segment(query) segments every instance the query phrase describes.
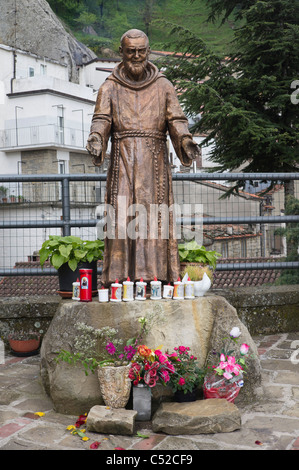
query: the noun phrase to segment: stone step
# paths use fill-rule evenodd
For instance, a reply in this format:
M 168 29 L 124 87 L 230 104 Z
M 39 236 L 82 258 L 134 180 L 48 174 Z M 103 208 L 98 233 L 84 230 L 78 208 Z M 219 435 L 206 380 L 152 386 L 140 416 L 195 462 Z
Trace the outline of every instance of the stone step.
M 106 406 L 98 405 L 94 405 L 90 410 L 87 416 L 86 424 L 87 430 L 99 433 L 109 434 L 124 435 L 132 435 L 134 431 L 134 427 L 135 419 L 137 415 L 137 411 L 132 410 L 128 410 L 124 408 L 111 408 Z
M 171 435 L 190 434 L 205 434 L 231 432 L 241 428 L 241 415 L 239 410 L 235 404 L 229 402 L 225 399 L 207 399 L 203 400 L 197 400 L 193 402 L 178 403 L 174 402 L 165 402 L 159 407 L 154 416 L 152 422 L 153 432 L 163 432 Z

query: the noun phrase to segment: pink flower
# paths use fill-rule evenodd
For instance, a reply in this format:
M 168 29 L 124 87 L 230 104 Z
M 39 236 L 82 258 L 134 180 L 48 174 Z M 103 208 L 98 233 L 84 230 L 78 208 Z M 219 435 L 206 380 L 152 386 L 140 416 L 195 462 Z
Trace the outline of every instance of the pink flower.
M 238 364 L 235 361 L 235 357 L 233 356 L 228 356 L 227 361 L 221 361 L 219 365 L 220 369 L 225 369 L 225 372 L 230 375 L 233 373 L 236 375 L 238 375 L 242 369 L 242 367 Z
M 179 385 L 181 386 L 185 385 L 185 379 L 181 377 L 178 382 Z
M 163 380 L 165 381 L 163 382 L 168 382 L 170 379 L 168 372 L 166 370 L 162 370 L 164 371 L 161 371 L 161 375 Z
M 234 376 L 231 374 L 226 372 L 222 375 L 228 380 L 230 379 Z
M 175 371 L 175 368 L 173 364 L 169 362 L 168 361 L 165 365 L 168 371 L 172 373 L 176 372 Z
M 243 343 L 240 347 L 240 354 L 242 355 L 246 355 L 248 353 L 249 347 L 246 343 Z
M 225 356 L 226 355 L 222 354 L 220 356 L 220 361 L 223 362 L 225 361 Z
M 107 344 L 105 348 L 110 355 L 113 355 L 115 353 L 116 349 L 112 342 L 111 342 Z
M 187 348 L 183 346 L 179 346 L 179 353 L 181 354 L 185 352 Z
M 156 350 L 155 353 L 157 356 L 160 362 L 161 363 L 165 363 L 167 360 L 167 356 L 163 355 L 161 351 L 160 350 Z

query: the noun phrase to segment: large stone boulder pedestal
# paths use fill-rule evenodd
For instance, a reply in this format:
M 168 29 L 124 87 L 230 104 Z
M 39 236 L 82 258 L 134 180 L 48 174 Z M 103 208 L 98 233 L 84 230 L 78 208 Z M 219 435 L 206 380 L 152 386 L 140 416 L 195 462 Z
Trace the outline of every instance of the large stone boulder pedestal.
M 199 365 L 203 366 L 209 354 L 213 349 L 219 351 L 222 346 L 222 341 L 229 333 L 233 327 L 239 327 L 242 334 L 240 338 L 242 342 L 247 343 L 250 347 L 250 356 L 248 360 L 248 371 L 244 379 L 244 386 L 236 400 L 236 404 L 248 403 L 254 401 L 261 394 L 261 372 L 257 349 L 247 329 L 239 319 L 235 309 L 221 296 L 209 294 L 192 300 L 166 300 L 156 301 L 152 300 L 114 303 L 100 303 L 94 299 L 89 303 L 83 303 L 70 300 L 62 301 L 43 340 L 41 348 L 41 375 L 44 388 L 52 400 L 56 411 L 65 414 L 75 414 L 88 413 L 93 406 L 104 404 L 101 396 L 97 374 L 90 374 L 86 376 L 81 365 L 74 366 L 56 361 L 58 351 L 62 349 L 71 350 L 77 332 L 75 324 L 80 321 L 97 328 L 108 326 L 118 329 L 120 335 L 126 340 L 134 336 L 139 329 L 138 317 L 146 317 L 150 322 L 150 330 L 143 343 L 149 347 L 172 351 L 174 347 L 182 345 L 189 346 L 193 354 L 197 356 Z M 160 386 L 153 389 L 153 405 L 158 404 L 165 400 L 170 402 L 172 395 L 168 388 Z

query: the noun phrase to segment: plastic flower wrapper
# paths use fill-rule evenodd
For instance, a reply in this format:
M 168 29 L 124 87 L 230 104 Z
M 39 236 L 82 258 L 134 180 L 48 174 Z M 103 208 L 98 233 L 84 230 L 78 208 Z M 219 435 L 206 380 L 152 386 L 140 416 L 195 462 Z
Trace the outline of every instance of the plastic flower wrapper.
M 219 360 L 217 365 L 210 368 L 210 373 L 205 377 L 204 386 L 204 394 L 206 398 L 225 398 L 229 401 L 234 401 L 240 389 L 244 385 L 243 376 L 246 372 L 246 366 L 245 357 L 248 353 L 250 348 L 246 343 L 242 343 L 239 347 L 238 340 L 242 334 L 238 327 L 234 327 L 230 332 L 228 338 L 224 338 L 223 343 L 224 341 L 223 347 L 220 352 L 214 352 L 214 355 L 218 356 Z M 231 349 L 229 349 L 231 341 L 235 346 Z

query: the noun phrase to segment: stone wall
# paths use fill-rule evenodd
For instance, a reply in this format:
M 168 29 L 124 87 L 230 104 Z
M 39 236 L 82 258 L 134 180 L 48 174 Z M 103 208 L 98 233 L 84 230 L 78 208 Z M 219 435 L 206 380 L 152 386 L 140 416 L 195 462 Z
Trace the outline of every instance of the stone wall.
M 212 291 L 226 298 L 230 304 L 236 308 L 239 317 L 242 322 L 248 329 L 252 335 L 256 335 L 263 334 L 267 335 L 285 332 L 294 332 L 299 331 L 299 285 L 284 285 L 282 286 L 263 286 L 257 287 L 231 288 Z
M 236 308 L 238 316 L 242 322 L 248 329 L 251 335 L 256 335 L 263 334 L 267 335 L 286 332 L 299 331 L 299 286 L 296 285 L 292 286 L 266 286 L 247 288 L 231 288 L 215 290 L 211 291 L 213 294 L 223 296 L 232 306 Z M 60 296 L 39 296 L 4 298 L 0 298 L 0 338 L 4 339 L 8 332 L 12 330 L 15 326 L 21 325 L 23 327 L 30 325 L 30 329 L 37 321 L 41 326 L 41 328 L 45 333 L 61 301 Z
M 237 398 L 239 404 L 257 400 L 262 393 L 260 364 L 256 346 L 247 329 L 238 318 L 236 311 L 223 297 L 211 294 L 194 300 L 163 300 L 159 301 L 147 300 L 143 302 L 100 303 L 96 301 L 88 303 L 65 301 L 61 303 L 42 342 L 41 351 L 41 377 L 45 390 L 51 398 L 56 411 L 65 414 L 81 414 L 94 406 L 103 404 L 96 373 L 85 376 L 83 366 L 79 363 L 73 365 L 63 362 L 57 362 L 57 353 L 63 349 L 74 353 L 73 347 L 78 331 L 75 323 L 82 322 L 94 328 L 109 326 L 117 329 L 120 336 L 125 342 L 139 331 L 138 318 L 143 317 L 147 318 L 150 327 L 143 341 L 148 347 L 172 352 L 173 348 L 181 345 L 188 346 L 197 359 L 198 365 L 203 368 L 208 358 L 209 365 L 215 363 L 215 356 L 212 351 L 220 351 L 223 346 L 223 340 L 229 333 L 233 327 L 239 327 L 241 332 L 240 340 L 250 346 L 250 354 L 247 359 L 247 372 L 242 391 Z M 168 387 L 158 386 L 153 389 L 153 403 L 157 405 L 163 401 L 169 401 L 171 392 Z

